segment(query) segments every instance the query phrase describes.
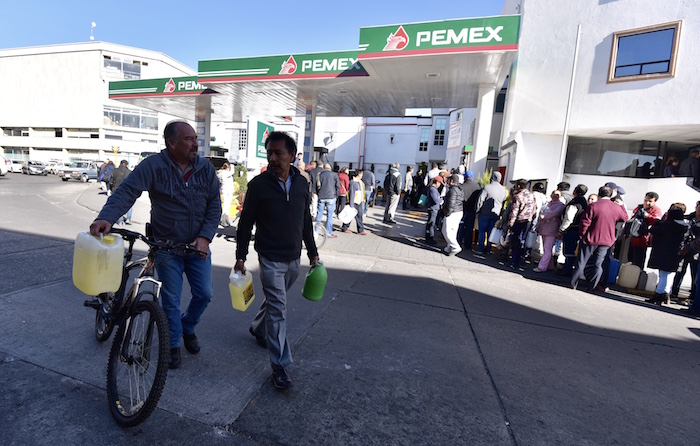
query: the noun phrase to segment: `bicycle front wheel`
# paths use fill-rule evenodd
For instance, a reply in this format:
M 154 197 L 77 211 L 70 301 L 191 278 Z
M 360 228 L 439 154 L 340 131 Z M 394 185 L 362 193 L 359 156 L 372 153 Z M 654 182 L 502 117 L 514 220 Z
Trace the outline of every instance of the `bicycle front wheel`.
M 136 306 L 134 314 L 121 323 L 113 342 L 110 353 L 107 372 L 107 392 L 111 413 L 119 425 L 125 427 L 134 426 L 146 420 L 155 409 L 165 384 L 168 367 L 170 342 L 168 322 L 165 313 L 156 302 L 149 300 L 140 300 Z

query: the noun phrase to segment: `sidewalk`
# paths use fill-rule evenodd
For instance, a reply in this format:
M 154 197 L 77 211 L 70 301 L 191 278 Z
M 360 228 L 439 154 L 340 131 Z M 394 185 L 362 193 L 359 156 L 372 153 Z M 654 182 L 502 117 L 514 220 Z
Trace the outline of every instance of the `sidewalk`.
M 245 314 L 233 311 L 224 285 L 234 260 L 235 243 L 218 236 L 211 245 L 216 293 L 197 331 L 203 349 L 196 357 L 183 352 L 182 368 L 169 372 L 163 396 L 153 416 L 138 428 L 118 429 L 107 411 L 104 383 L 108 344 L 97 344 L 92 334 L 92 315 L 71 283 L 69 265 L 62 265 L 47 284 L 0 295 L 0 414 L 0 444 L 13 444 L 94 443 L 98 436 L 115 444 L 454 445 L 596 445 L 601 444 L 696 445 L 700 436 L 697 369 L 700 364 L 700 320 L 680 316 L 676 310 L 643 304 L 643 298 L 615 292 L 600 297 L 548 282 L 539 274 L 501 269 L 491 257 L 484 260 L 465 252 L 450 258 L 420 243 L 425 215 L 399 211 L 396 226 L 381 224 L 383 208 L 375 207 L 367 216 L 368 236 L 340 233 L 319 251 L 330 274 L 323 300 L 308 302 L 299 295 L 308 264 L 302 253 L 302 273 L 292 289 L 288 315 L 294 363 L 289 369 L 296 386 L 288 395 L 276 391 L 270 382 L 267 355 L 246 331 L 263 297 L 254 253 L 247 264 L 254 276 L 256 300 Z M 89 187 L 78 200 L 82 206 L 98 211 L 106 197 Z M 148 219 L 148 200 L 141 197 L 133 213 L 135 231 Z M 72 240 L 56 242 L 54 257 L 72 255 Z

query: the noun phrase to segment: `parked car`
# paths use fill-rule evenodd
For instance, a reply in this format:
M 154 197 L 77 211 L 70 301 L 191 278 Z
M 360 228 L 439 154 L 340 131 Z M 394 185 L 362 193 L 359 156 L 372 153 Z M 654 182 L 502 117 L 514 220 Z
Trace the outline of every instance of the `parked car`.
M 22 170 L 23 174 L 36 175 L 42 175 L 46 176 L 47 174 L 46 168 L 43 162 L 37 161 L 27 160 L 29 161 L 24 162 Z
M 0 176 L 4 176 L 8 173 L 9 167 L 9 163 L 8 161 L 4 156 L 0 155 Z
M 84 182 L 87 182 L 90 177 L 97 178 L 97 168 L 95 162 L 91 161 L 75 161 L 70 164 L 70 166 L 59 169 L 58 175 L 63 181 L 67 181 L 73 178 L 77 180 L 83 180 L 83 173 L 90 172 L 90 174 L 86 173 L 86 176 Z M 72 175 L 77 172 L 77 175 Z
M 98 176 L 98 167 L 94 164 L 87 166 L 89 167 L 82 168 L 72 171 L 71 176 L 74 180 L 79 180 L 85 183 L 92 179 L 97 180 Z
M 59 171 L 60 169 L 70 167 L 70 163 L 57 161 L 53 161 L 55 162 L 49 162 L 46 167 L 48 173 L 56 175 Z
M 13 173 L 22 173 L 23 162 L 20 160 L 12 159 L 14 160 L 8 160 L 9 164 L 9 171 Z

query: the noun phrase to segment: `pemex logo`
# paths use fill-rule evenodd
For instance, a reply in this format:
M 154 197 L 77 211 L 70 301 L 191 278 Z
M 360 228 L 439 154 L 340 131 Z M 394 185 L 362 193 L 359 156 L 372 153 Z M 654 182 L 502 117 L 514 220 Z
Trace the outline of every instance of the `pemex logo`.
M 265 131 L 262 136 L 262 141 L 263 145 L 264 145 L 270 134 L 269 129 L 270 128 L 266 128 Z
M 387 43 L 383 49 L 383 51 L 396 51 L 403 50 L 407 46 L 409 42 L 409 38 L 407 34 L 403 28 L 403 26 L 399 26 L 395 33 L 389 35 L 387 39 Z
M 285 62 L 281 65 L 281 69 L 279 73 L 280 75 L 285 74 L 283 75 L 288 75 L 292 74 L 296 71 L 297 67 L 297 64 L 293 56 L 290 55 L 286 62 Z
M 171 93 L 175 91 L 175 84 L 172 78 L 165 84 L 164 88 L 164 92 L 167 93 Z

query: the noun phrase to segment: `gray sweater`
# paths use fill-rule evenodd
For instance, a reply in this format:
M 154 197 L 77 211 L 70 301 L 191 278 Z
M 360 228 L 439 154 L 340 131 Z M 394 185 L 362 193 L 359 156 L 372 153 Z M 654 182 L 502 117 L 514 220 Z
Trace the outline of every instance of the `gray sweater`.
M 172 241 L 176 243 L 191 243 L 200 235 L 212 241 L 217 229 L 221 214 L 221 204 L 219 192 L 219 182 L 213 165 L 206 159 L 197 156 L 191 173 L 187 181 L 184 180 L 179 168 L 164 149 L 158 154 L 144 159 L 122 183 L 110 197 L 97 218 L 106 220 L 113 224 L 126 213 L 143 191 L 148 191 L 151 202 L 151 223 L 155 237 Z

